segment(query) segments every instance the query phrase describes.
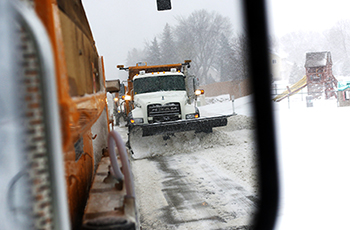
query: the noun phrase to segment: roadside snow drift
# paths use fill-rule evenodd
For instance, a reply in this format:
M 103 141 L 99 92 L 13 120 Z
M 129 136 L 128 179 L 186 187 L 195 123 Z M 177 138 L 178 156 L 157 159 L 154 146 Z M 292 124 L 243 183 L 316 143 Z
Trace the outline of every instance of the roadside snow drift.
M 246 129 L 254 129 L 254 123 L 252 118 L 240 115 L 236 115 L 228 118 L 228 125 L 224 127 L 213 128 L 213 133 L 195 133 L 195 131 L 173 133 L 175 134 L 168 137 L 170 139 L 164 140 L 162 135 L 142 137 L 142 133 L 141 129 L 134 131 L 129 143 L 132 147 L 133 153 L 132 157 L 135 159 L 139 159 L 165 155 L 172 155 L 178 153 L 191 153 L 195 151 L 212 148 L 215 146 L 227 146 L 234 145 L 236 138 L 232 138 L 232 131 Z

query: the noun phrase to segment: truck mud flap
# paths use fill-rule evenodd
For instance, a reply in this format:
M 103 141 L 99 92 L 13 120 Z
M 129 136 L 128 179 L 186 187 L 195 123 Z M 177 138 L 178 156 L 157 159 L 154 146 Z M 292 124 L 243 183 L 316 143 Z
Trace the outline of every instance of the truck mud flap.
M 148 136 L 164 134 L 169 134 L 178 132 L 189 131 L 195 130 L 199 132 L 205 132 L 212 129 L 214 127 L 227 126 L 227 117 L 230 117 L 225 115 L 225 116 L 214 117 L 210 117 L 194 119 L 177 121 L 165 122 L 152 124 L 138 125 L 133 125 L 129 128 L 140 127 L 142 130 L 142 136 Z

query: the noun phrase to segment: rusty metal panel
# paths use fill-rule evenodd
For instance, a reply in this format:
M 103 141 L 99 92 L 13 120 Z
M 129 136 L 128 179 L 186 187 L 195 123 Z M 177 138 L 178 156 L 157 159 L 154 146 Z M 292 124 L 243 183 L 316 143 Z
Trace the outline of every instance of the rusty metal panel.
M 91 30 L 84 10 L 83 7 L 81 0 L 73 0 L 75 1 L 69 0 L 57 0 L 57 3 L 60 10 L 65 13 L 70 20 L 76 25 L 77 25 L 80 30 L 82 30 L 89 40 L 93 40 L 93 38 Z
M 101 85 L 100 77 L 98 73 L 99 59 L 97 52 L 93 45 L 93 41 L 88 38 L 73 21 L 69 18 L 62 12 L 59 13 L 62 26 L 62 34 L 68 75 L 70 92 L 70 96 L 83 96 L 86 94 L 91 94 L 100 91 L 100 83 Z

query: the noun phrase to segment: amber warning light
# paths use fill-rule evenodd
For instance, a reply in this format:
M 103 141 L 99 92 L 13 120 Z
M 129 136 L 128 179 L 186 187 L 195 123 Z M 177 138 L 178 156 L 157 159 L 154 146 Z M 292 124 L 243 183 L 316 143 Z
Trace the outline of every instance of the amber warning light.
M 123 95 L 122 98 L 123 100 L 127 101 L 131 100 L 131 96 L 129 95 Z
M 202 89 L 199 89 L 195 90 L 195 95 L 198 96 L 202 94 L 204 94 L 204 90 Z

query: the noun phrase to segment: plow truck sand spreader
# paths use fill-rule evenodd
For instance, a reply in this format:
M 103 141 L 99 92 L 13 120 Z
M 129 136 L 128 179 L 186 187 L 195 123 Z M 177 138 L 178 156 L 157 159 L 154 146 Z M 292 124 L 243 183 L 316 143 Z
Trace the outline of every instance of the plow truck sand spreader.
M 136 132 L 141 137 L 157 135 L 162 135 L 164 140 L 168 139 L 173 134 L 179 132 L 195 130 L 197 132 L 212 132 L 212 127 L 227 126 L 227 115 L 214 117 L 200 117 L 200 113 L 196 105 L 197 97 L 205 92 L 197 88 L 197 79 L 192 75 L 187 74 L 190 66 L 190 60 L 183 63 L 163 65 L 158 65 L 148 66 L 147 63 L 139 63 L 135 66 L 129 67 L 118 65 L 117 68 L 128 71 L 129 75 L 124 97 L 126 110 L 128 115 L 129 147 L 133 148 L 132 143 L 132 138 Z

